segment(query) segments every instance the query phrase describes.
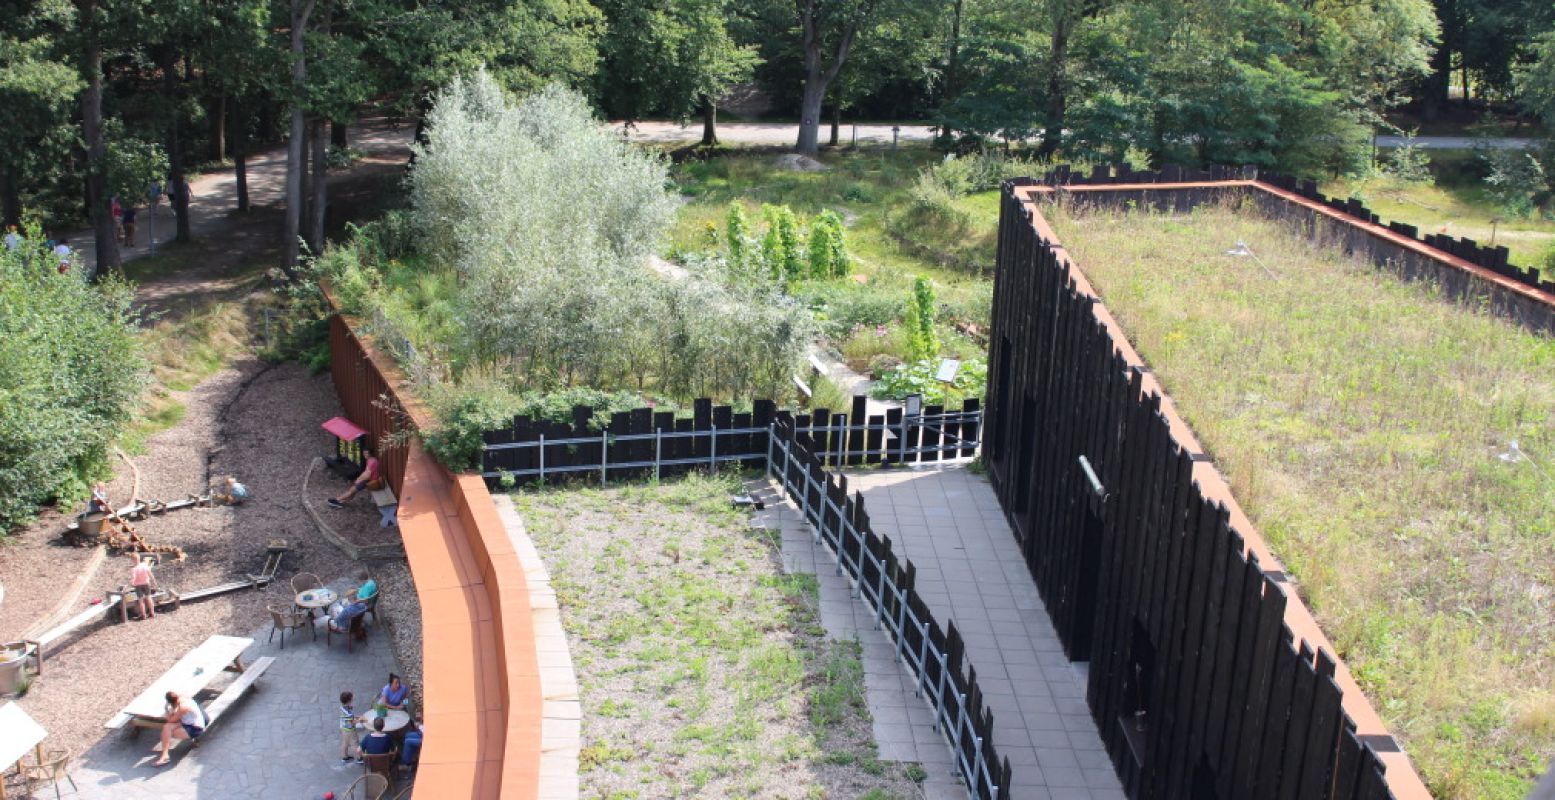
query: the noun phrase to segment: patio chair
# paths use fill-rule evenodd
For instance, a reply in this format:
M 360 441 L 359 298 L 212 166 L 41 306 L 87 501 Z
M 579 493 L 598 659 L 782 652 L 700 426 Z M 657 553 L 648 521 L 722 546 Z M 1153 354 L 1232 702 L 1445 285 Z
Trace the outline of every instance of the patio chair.
M 294 631 L 305 627 L 311 630 L 316 640 L 316 627 L 311 624 L 311 617 L 306 613 L 297 611 L 289 607 L 271 605 L 267 607 L 272 617 L 273 625 L 268 641 L 273 641 L 277 631 L 281 632 L 281 649 L 284 649 L 286 635 L 288 631 Z
M 32 794 L 33 783 L 51 782 L 55 788 L 57 800 L 61 797 L 58 780 L 63 778 L 69 782 L 74 792 L 80 793 L 68 771 L 71 756 L 71 751 L 64 749 L 50 749 L 45 751 L 42 763 L 30 763 L 24 760 L 21 764 L 28 795 Z
M 382 593 L 381 587 L 373 596 L 364 602 L 368 606 L 365 612 L 361 615 L 365 623 L 365 619 L 368 614 L 373 615 L 373 621 L 378 622 L 377 607 L 378 601 Z
M 333 636 L 342 635 L 346 642 L 348 653 L 353 652 L 353 640 L 359 638 L 365 643 L 367 639 L 367 629 L 363 621 L 363 615 L 358 615 L 350 620 L 348 629 L 344 631 L 337 629 L 330 618 L 326 618 L 326 642 L 327 646 L 333 647 Z
M 322 588 L 324 585 L 316 574 L 304 572 L 293 576 L 290 581 L 294 596 L 308 590 Z
M 390 752 L 381 754 L 362 754 L 364 773 L 370 775 L 374 774 L 383 776 L 392 788 L 395 771 L 394 766 L 398 758 L 398 748 L 394 748 Z
M 384 775 L 366 774 L 353 781 L 344 796 L 345 800 L 381 800 L 389 789 L 389 781 Z M 360 794 L 357 793 L 360 787 Z

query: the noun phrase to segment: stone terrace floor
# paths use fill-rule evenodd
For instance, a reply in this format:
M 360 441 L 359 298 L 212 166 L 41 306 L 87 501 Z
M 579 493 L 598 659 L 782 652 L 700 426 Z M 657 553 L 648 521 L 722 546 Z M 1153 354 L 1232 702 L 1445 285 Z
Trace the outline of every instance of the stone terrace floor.
M 153 769 L 157 732 L 145 729 L 132 739 L 123 731 L 109 731 L 71 770 L 79 793 L 70 792 L 69 782 L 61 782 L 64 797 L 97 800 L 217 800 L 284 798 L 314 800 L 329 792 L 344 800 L 347 787 L 362 774 L 362 766 L 339 761 L 338 694 L 347 688 L 355 694 L 354 710 L 363 713 L 395 667 L 386 631 L 374 619 L 366 646 L 357 643 L 349 655 L 340 636 L 328 647 L 322 629 L 316 642 L 308 633 L 288 634 L 284 651 L 278 634 L 274 643 L 265 642 L 271 626 L 249 634 L 256 642 L 244 652 L 245 664 L 264 655 L 277 659 L 258 681 L 257 688 L 227 711 L 207 734 L 201 748 L 192 751 L 186 743 L 175 749 L 170 766 Z M 410 784 L 408 777 L 397 782 L 385 799 L 397 797 Z M 37 799 L 54 796 L 51 786 L 35 789 Z
M 1120 800 L 1125 797 L 1084 702 L 1084 677 L 1065 657 L 1044 606 L 989 484 L 962 465 L 848 472 L 850 489 L 862 491 L 876 533 L 890 537 L 897 552 L 917 565 L 917 589 L 942 625 L 953 619 L 966 641 L 968 661 L 975 666 L 995 721 L 994 744 L 1013 766 L 1011 797 L 1020 800 Z M 913 683 L 863 601 L 851 599 L 846 581 L 835 575 L 831 552 L 811 542 L 809 528 L 786 503 L 778 519 L 768 518 L 766 525 L 783 529 L 784 559 L 790 569 L 820 575 L 822 624 L 835 636 L 857 636 L 863 645 L 867 692 L 882 759 L 922 762 L 930 775 L 923 788 L 930 798 L 966 796 L 948 777 L 951 751 L 931 728 L 932 712 L 913 692 Z

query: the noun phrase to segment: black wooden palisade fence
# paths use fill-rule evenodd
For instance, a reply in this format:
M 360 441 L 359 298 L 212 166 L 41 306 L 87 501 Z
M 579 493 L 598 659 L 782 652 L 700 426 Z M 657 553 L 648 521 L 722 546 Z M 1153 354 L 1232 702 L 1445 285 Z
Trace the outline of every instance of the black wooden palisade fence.
M 1007 758 L 1000 759 L 992 742 L 993 716 L 985 704 L 974 667 L 965 661 L 965 644 L 952 621 L 942 628 L 915 589 L 916 567 L 894 555 L 890 540 L 873 532 L 861 493 L 849 496 L 846 477 L 826 471 L 828 466 L 887 465 L 968 458 L 976 454 L 981 421 L 978 400 L 967 399 L 959 412 L 932 405 L 913 412 L 894 407 L 884 415 L 867 415 L 865 398 L 854 397 L 851 416 L 818 409 L 807 415 L 777 410 L 772 401 L 756 401 L 750 413 L 734 413 L 729 406 L 714 407 L 708 399 L 695 401 L 692 418 L 676 419 L 674 413 L 641 409 L 613 414 L 606 429 L 596 433 L 589 427 L 595 411 L 583 405 L 575 408 L 573 426 L 516 418 L 511 429 L 485 433 L 482 473 L 490 482 L 508 477 L 524 482 L 597 473 L 601 481 L 669 475 L 731 463 L 764 469 L 794 501 L 816 535 L 836 556 L 838 573 L 850 577 L 855 595 L 875 610 L 877 623 L 895 643 L 898 659 L 909 666 L 916 680 L 916 692 L 935 710 L 936 726 L 951 746 L 970 798 L 977 800 L 1007 799 L 1012 770 Z
M 854 594 L 875 610 L 877 625 L 892 639 L 898 660 L 908 665 L 915 678 L 916 691 L 935 711 L 936 727 L 952 745 L 959 774 L 965 779 L 969 797 L 984 800 L 1008 799 L 1012 771 L 1008 758 L 1000 759 L 992 742 L 993 715 L 986 707 L 974 667 L 967 663 L 963 672 L 964 643 L 952 621 L 942 629 L 915 589 L 916 567 L 894 555 L 890 540 L 873 532 L 861 492 L 849 495 L 846 477 L 825 470 L 826 439 L 785 411 L 773 422 L 767 457 L 767 474 L 777 479 L 815 532 L 815 537 L 835 553 L 839 575 L 845 573 L 854 584 Z
M 1391 798 L 1377 754 L 1395 747 L 1390 737 L 1359 737 L 1343 709 L 1332 655 L 1295 642 L 1283 618 L 1288 593 L 1283 574 L 1264 572 L 1228 522 L 1227 509 L 1203 497 L 1190 475 L 1201 454 L 1187 452 L 1172 438 L 1157 395 L 1144 396 L 1140 371 L 1130 367 L 1092 311 L 1095 299 L 1076 290 L 1068 265 L 1030 223 L 1032 212 L 1007 183 L 1004 189 L 997 257 L 984 454 L 990 477 L 1067 652 L 1074 660 L 1090 660 L 1087 701 L 1130 798 L 1330 798 L 1341 800 Z
M 695 400 L 690 418 L 677 418 L 674 413 L 646 408 L 613 413 L 603 430 L 593 429 L 594 410 L 586 406 L 574 407 L 572 425 L 515 417 L 511 428 L 485 432 L 481 471 L 487 479 L 511 478 L 521 483 L 571 477 L 597 477 L 600 481 L 672 475 L 733 462 L 746 469 L 766 467 L 770 427 L 778 412 L 773 401 L 757 400 L 750 411 L 737 413 L 729 406 L 714 406 L 709 399 Z M 867 415 L 865 397 L 854 397 L 850 413 L 836 413 L 824 408 L 792 417 L 794 424 L 810 436 L 825 467 L 928 462 L 975 455 L 981 418 L 979 400 L 967 399 L 959 411 L 931 405 L 914 414 L 895 407 L 883 415 Z

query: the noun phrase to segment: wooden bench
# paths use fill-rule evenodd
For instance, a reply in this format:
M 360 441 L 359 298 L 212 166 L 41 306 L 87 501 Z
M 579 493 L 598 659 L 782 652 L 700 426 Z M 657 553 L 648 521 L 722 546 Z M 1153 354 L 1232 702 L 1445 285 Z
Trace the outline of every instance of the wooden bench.
M 380 515 L 380 528 L 386 528 L 397 524 L 397 510 L 398 500 L 392 490 L 386 484 L 383 489 L 369 490 L 373 501 L 378 508 Z
M 198 748 L 210 730 L 225 713 L 244 695 L 249 691 L 256 688 L 256 681 L 274 662 L 276 658 L 267 656 L 257 659 L 246 667 L 236 680 L 220 692 L 221 693 L 202 708 L 206 717 L 205 733 L 192 741 L 192 747 Z M 191 741 L 175 739 L 172 743 L 175 750 L 182 741 Z M 158 744 L 154 749 L 160 749 Z

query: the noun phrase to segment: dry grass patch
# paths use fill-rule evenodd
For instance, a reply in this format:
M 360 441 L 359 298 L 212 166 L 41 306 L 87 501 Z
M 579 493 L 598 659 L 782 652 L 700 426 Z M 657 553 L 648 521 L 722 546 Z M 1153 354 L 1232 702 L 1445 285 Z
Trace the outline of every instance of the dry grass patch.
M 583 797 L 620 799 L 693 796 L 729 798 L 908 798 L 919 794 L 903 765 L 878 761 L 864 696 L 863 670 L 858 644 L 829 641 L 819 623 L 815 576 L 783 574 L 773 532 L 751 528 L 746 513 L 731 509 L 728 497 L 740 490 L 737 480 L 695 477 L 664 485 L 520 493 L 514 499 L 553 578 L 580 683 L 584 723 L 580 770 Z
M 1549 571 L 1555 551 L 1555 399 L 1555 342 L 1444 298 L 1432 286 L 1399 282 L 1380 270 L 1311 244 L 1274 223 L 1229 209 L 1206 208 L 1184 218 L 1145 214 L 1053 215 L 1056 230 L 1217 460 L 1247 512 L 1300 582 L 1300 590 L 1390 727 L 1400 735 L 1435 793 L 1442 798 L 1521 798 L 1555 753 L 1555 580 Z M 1240 240 L 1262 260 L 1226 254 Z M 1508 447 L 1514 439 L 1530 460 Z

